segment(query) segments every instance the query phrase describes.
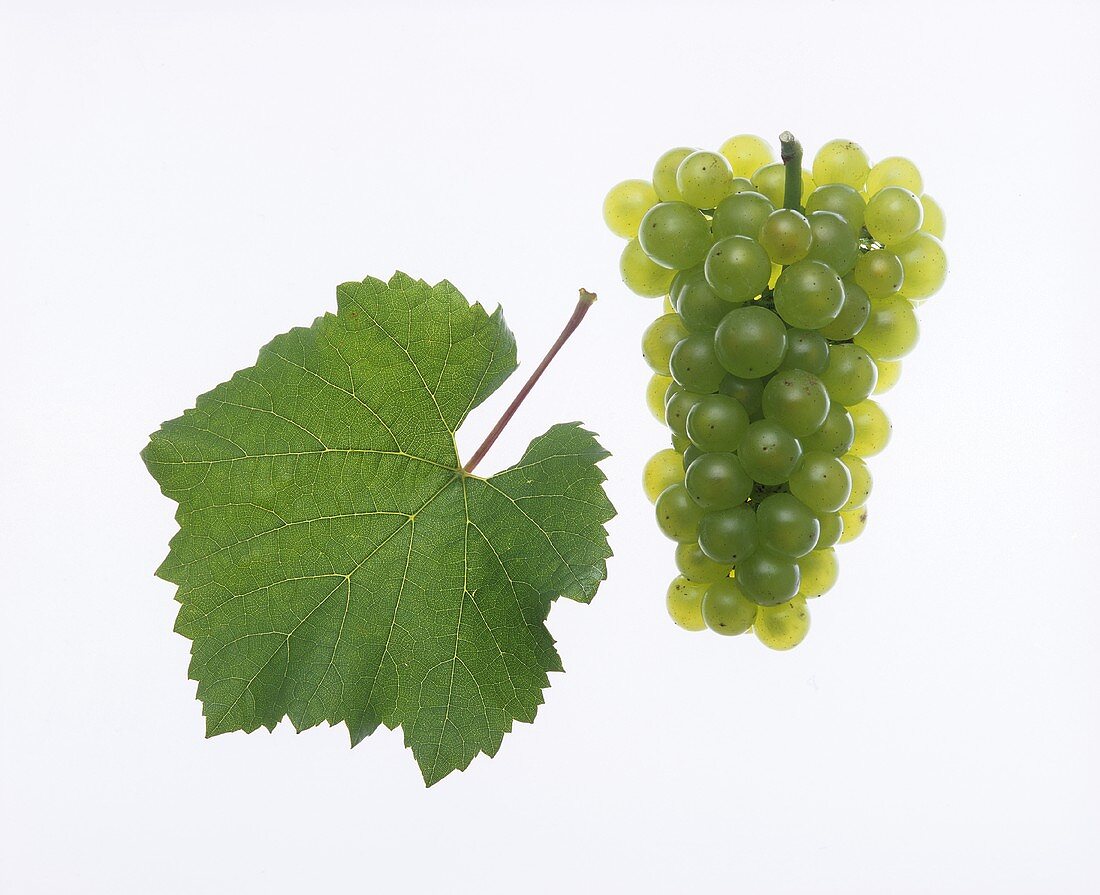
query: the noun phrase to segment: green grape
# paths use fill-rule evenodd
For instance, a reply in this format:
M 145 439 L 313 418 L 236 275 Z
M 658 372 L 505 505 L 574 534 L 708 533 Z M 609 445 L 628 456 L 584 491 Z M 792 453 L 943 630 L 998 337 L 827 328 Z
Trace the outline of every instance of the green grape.
M 716 357 L 714 338 L 708 334 L 694 333 L 688 335 L 673 348 L 669 360 L 669 369 L 674 380 L 684 388 L 699 393 L 712 393 L 717 389 L 726 372 Z
M 877 369 L 870 355 L 864 348 L 849 342 L 832 345 L 828 364 L 821 377 L 831 400 L 849 407 L 867 398 L 872 392 L 877 380 Z
M 828 265 L 840 276 L 848 274 L 854 267 L 860 255 L 859 242 L 856 232 L 843 217 L 833 212 L 827 211 L 817 211 L 810 214 L 808 218 L 812 233 L 812 244 L 805 258 L 822 262 Z
M 655 503 L 655 510 L 658 527 L 669 538 L 680 543 L 691 542 L 697 537 L 703 513 L 702 508 L 693 500 L 684 484 L 674 483 L 665 488 L 659 495 Z
M 756 604 L 747 598 L 738 583 L 729 577 L 710 584 L 705 593 L 702 604 L 702 614 L 707 627 L 719 634 L 731 636 L 743 633 L 751 628 L 755 620 L 758 608 Z
M 708 395 L 694 405 L 688 415 L 686 423 L 686 432 L 691 442 L 703 451 L 735 451 L 750 423 L 748 413 L 740 402 L 732 397 L 720 393 Z
M 773 212 L 764 222 L 760 230 L 758 240 L 767 253 L 773 264 L 788 265 L 805 258 L 810 249 L 812 236 L 809 220 L 799 212 L 791 209 L 782 208 Z
M 844 281 L 844 300 L 840 311 L 835 319 L 820 330 L 821 335 L 831 340 L 840 342 L 850 340 L 863 328 L 871 312 L 871 302 L 865 291 L 855 282 Z
M 877 455 L 887 446 L 892 432 L 892 426 L 888 417 L 877 402 L 870 400 L 865 400 L 849 408 L 854 425 L 855 433 L 850 452 L 858 456 L 865 458 Z
M 863 459 L 853 454 L 848 454 L 840 459 L 849 472 L 852 484 L 850 497 L 839 510 L 846 512 L 865 505 L 871 493 L 873 481 L 869 467 Z
M 787 557 L 799 557 L 811 551 L 819 541 L 821 526 L 819 519 L 806 505 L 790 494 L 779 492 L 766 497 L 759 505 L 757 511 L 759 545 Z
M 890 390 L 896 384 L 900 377 L 901 373 L 901 361 L 889 361 L 878 359 L 875 363 L 878 370 L 878 379 L 873 394 L 881 394 Z
M 753 491 L 753 481 L 744 471 L 738 458 L 733 453 L 709 452 L 702 453 L 687 466 L 685 485 L 692 498 L 705 510 L 717 510 L 729 508 L 745 502 Z
M 665 411 L 664 398 L 669 385 L 673 382 L 671 378 L 655 372 L 651 377 L 646 389 L 646 400 L 648 408 L 658 422 L 665 423 Z
M 652 179 L 653 186 L 658 197 L 662 201 L 684 201 L 676 182 L 676 173 L 679 166 L 684 159 L 695 151 L 693 148 L 679 147 L 667 151 L 659 158 L 654 167 Z
M 920 229 L 931 234 L 941 240 L 944 238 L 946 224 L 944 212 L 937 202 L 926 193 L 919 198 L 925 215 Z
M 684 202 L 670 201 L 656 204 L 647 211 L 641 223 L 638 235 L 639 242 L 646 255 L 660 266 L 681 270 L 703 262 L 712 243 L 708 221 L 701 211 Z
M 806 638 L 810 625 L 810 616 L 804 599 L 796 599 L 771 607 L 760 607 L 754 625 L 754 631 L 759 641 L 768 648 L 779 651 L 789 650 L 800 644 Z
M 694 332 L 713 332 L 719 322 L 730 309 L 730 305 L 719 297 L 706 282 L 702 264 L 677 273 L 672 284 L 671 293 L 674 297 L 676 311 L 681 317 L 686 327 Z
M 734 398 L 745 408 L 750 420 L 760 419 L 762 415 L 762 393 L 766 382 L 760 378 L 743 378 L 728 374 L 719 385 L 719 392 Z
M 645 254 L 636 238 L 627 242 L 620 257 L 620 272 L 622 281 L 630 290 L 643 297 L 660 297 L 666 294 L 674 275 L 674 271 L 656 264 Z
M 841 512 L 817 514 L 820 528 L 819 538 L 813 549 L 819 550 L 834 546 L 841 538 L 844 528 L 844 522 Z
M 765 251 L 755 240 L 740 236 L 722 238 L 712 246 L 705 260 L 705 275 L 708 283 L 721 298 L 734 303 L 747 302 L 767 288 L 771 270 L 771 264 Z
M 838 578 L 839 568 L 834 547 L 821 550 L 815 550 L 797 560 L 801 574 L 800 595 L 807 597 L 819 597 L 832 588 Z
M 682 454 L 672 448 L 666 448 L 659 451 L 649 458 L 643 468 L 642 482 L 644 492 L 651 503 L 655 503 L 662 492 L 671 485 L 683 483 L 685 476 L 685 472 Z
M 644 331 L 642 339 L 642 351 L 643 357 L 655 373 L 666 376 L 671 375 L 669 365 L 672 352 L 678 343 L 690 335 L 679 317 L 674 313 L 657 317 Z
M 730 195 L 748 191 L 754 191 L 754 187 L 751 181 L 746 177 L 740 177 L 736 176 L 732 179 Z
M 769 198 L 776 207 L 782 207 L 784 203 L 785 179 L 785 166 L 781 163 L 774 163 L 763 166 L 753 173 L 751 180 L 758 192 Z M 808 171 L 802 170 L 802 197 L 809 196 L 816 186 Z
M 673 432 L 671 435 L 671 443 L 673 448 L 682 455 L 691 447 L 690 441 L 683 435 Z
M 700 150 L 692 153 L 681 161 L 676 173 L 676 184 L 684 201 L 698 208 L 712 209 L 723 199 L 730 194 L 733 174 L 725 157 L 717 153 L 705 150 Z
M 727 160 L 736 177 L 747 178 L 760 168 L 774 161 L 774 153 L 769 143 L 757 135 L 740 134 L 727 139 L 721 146 L 719 151 Z
M 744 469 L 754 481 L 764 485 L 779 485 L 786 481 L 802 459 L 802 448 L 798 439 L 782 426 L 769 420 L 760 420 L 750 424 L 738 447 L 738 456 Z
M 702 518 L 698 531 L 698 542 L 701 549 L 707 556 L 719 563 L 727 563 L 732 566 L 742 561 L 756 550 L 757 542 L 757 526 L 755 513 L 747 504 L 723 509 L 706 513 Z
M 683 462 L 686 470 L 702 453 L 695 445 L 689 445 L 684 451 Z
M 786 328 L 778 316 L 766 308 L 753 306 L 733 309 L 723 319 L 715 332 L 715 351 L 721 365 L 732 375 L 748 379 L 762 377 L 777 369 L 785 354 L 787 341 Z
M 761 547 L 736 564 L 734 575 L 745 595 L 751 600 L 761 606 L 771 606 L 786 602 L 797 594 L 800 584 L 800 570 L 795 560 L 765 548 Z
M 779 370 L 797 369 L 820 375 L 828 363 L 829 347 L 824 335 L 816 331 L 791 328 L 787 330 L 787 347 Z
M 674 434 L 681 436 L 687 441 L 686 434 L 686 423 L 687 417 L 691 410 L 705 395 L 685 390 L 674 382 L 666 396 L 665 409 L 666 423 Z
M 629 239 L 637 236 L 640 223 L 647 210 L 659 201 L 650 181 L 635 179 L 623 181 L 611 188 L 604 199 L 603 208 L 603 218 L 608 227 L 615 235 Z
M 895 293 L 902 287 L 904 279 L 904 270 L 900 260 L 892 251 L 881 249 L 863 253 L 856 263 L 853 275 L 856 283 L 865 290 L 868 296 L 872 301 Z
M 919 325 L 911 303 L 901 296 L 894 295 L 872 302 L 870 314 L 864 326 L 854 337 L 854 343 L 864 348 L 875 360 L 897 361 L 910 352 L 915 346 L 919 337 Z
M 813 178 L 817 184 L 842 184 L 857 190 L 861 189 L 866 181 L 871 167 L 867 153 L 855 142 L 842 139 L 834 139 L 824 144 L 814 157 L 812 169 Z
M 842 403 L 832 401 L 826 419 L 821 428 L 811 435 L 801 439 L 804 450 L 820 451 L 839 457 L 848 452 L 854 439 L 854 422 Z
M 839 539 L 840 544 L 847 543 L 857 538 L 864 530 L 867 518 L 867 507 L 862 507 L 855 510 L 839 513 L 844 526 Z
M 796 437 L 804 437 L 817 431 L 825 421 L 830 405 L 829 397 L 824 385 L 818 377 L 811 373 L 797 369 L 778 371 L 765 386 L 762 397 L 762 407 L 765 418 L 776 422 Z
M 923 192 L 923 182 L 919 171 L 910 160 L 900 157 L 888 157 L 874 165 L 869 171 L 866 181 L 866 193 L 870 198 L 886 187 L 895 186 L 902 187 L 918 195 Z
M 904 240 L 919 230 L 923 221 L 923 209 L 919 198 L 913 193 L 901 187 L 886 187 L 874 195 L 867 204 L 865 219 L 865 226 L 875 240 L 886 245 L 891 245 Z
M 675 307 L 669 295 L 666 294 L 663 298 L 662 305 L 662 313 L 666 314 L 675 312 Z M 672 287 L 670 283 L 670 290 Z
M 803 456 L 801 464 L 790 476 L 789 492 L 817 513 L 837 512 L 843 507 L 851 494 L 852 482 L 848 469 L 840 459 L 823 451 L 808 451 Z
M 676 565 L 682 576 L 690 581 L 706 584 L 710 584 L 724 579 L 728 580 L 731 566 L 726 564 L 716 562 L 704 554 L 696 542 L 677 544 L 675 551 L 675 559 Z
M 755 239 L 760 232 L 762 225 L 775 210 L 773 203 L 762 194 L 752 191 L 743 191 L 731 195 L 720 202 L 714 211 L 711 225 L 713 234 L 716 239 L 721 239 L 731 236 L 742 236 Z
M 922 231 L 916 233 L 903 242 L 892 247 L 901 262 L 904 272 L 904 278 L 901 288 L 901 294 L 910 299 L 921 299 L 929 297 L 939 290 L 945 280 L 947 269 L 947 259 L 942 244 L 935 236 Z
M 703 631 L 706 627 L 702 613 L 702 602 L 707 588 L 705 584 L 690 581 L 679 575 L 669 586 L 666 597 L 666 608 L 673 621 L 680 627 L 692 632 Z
M 855 189 L 844 184 L 828 183 L 818 187 L 807 199 L 805 205 L 807 214 L 819 211 L 828 211 L 840 215 L 857 234 L 863 226 L 866 204 L 861 194 Z
M 791 326 L 803 329 L 817 329 L 828 324 L 837 316 L 843 304 L 844 294 L 842 282 L 836 272 L 826 264 L 815 260 L 804 260 L 785 268 L 780 276 L 774 291 L 775 311 Z

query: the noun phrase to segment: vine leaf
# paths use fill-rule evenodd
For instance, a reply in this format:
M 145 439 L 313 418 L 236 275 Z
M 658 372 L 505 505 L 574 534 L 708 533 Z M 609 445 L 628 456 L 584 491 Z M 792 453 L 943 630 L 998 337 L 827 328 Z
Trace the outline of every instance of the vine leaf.
M 516 367 L 516 346 L 499 308 L 491 316 L 444 281 L 433 287 L 397 272 L 388 283 L 370 278 L 338 287 L 338 311 L 277 337 L 260 351 L 258 362 L 197 399 L 196 406 L 158 429 L 142 456 L 166 496 L 178 502 L 179 530 L 157 575 L 179 586 L 176 630 L 193 642 L 189 676 L 196 681 L 209 735 L 274 726 L 287 716 L 299 731 L 324 723 L 346 723 L 354 746 L 381 725 L 401 728 L 429 786 L 481 753 L 495 754 L 514 720 L 533 722 L 550 671 L 563 670 L 545 623 L 551 602 L 560 595 L 587 603 L 605 576 L 609 551 L 604 524 L 614 515 L 597 462 L 608 455 L 580 423 L 557 424 L 533 441 L 518 464 L 487 479 L 463 473 L 453 436 L 470 411 L 500 386 Z

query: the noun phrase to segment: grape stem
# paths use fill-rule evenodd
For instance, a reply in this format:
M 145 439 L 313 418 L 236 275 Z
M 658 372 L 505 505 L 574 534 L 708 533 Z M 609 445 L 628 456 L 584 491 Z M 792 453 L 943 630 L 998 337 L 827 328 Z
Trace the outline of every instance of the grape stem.
M 571 316 L 558 337 L 496 424 L 463 468 L 464 474 L 470 474 L 492 446 L 548 366 L 584 318 L 588 310 L 597 299 L 597 295 L 581 288 L 578 302 Z
M 781 160 L 785 167 L 784 200 L 784 208 L 796 210 L 801 210 L 802 175 L 802 163 L 803 151 L 801 145 L 790 131 L 785 131 L 780 135 L 781 151 Z

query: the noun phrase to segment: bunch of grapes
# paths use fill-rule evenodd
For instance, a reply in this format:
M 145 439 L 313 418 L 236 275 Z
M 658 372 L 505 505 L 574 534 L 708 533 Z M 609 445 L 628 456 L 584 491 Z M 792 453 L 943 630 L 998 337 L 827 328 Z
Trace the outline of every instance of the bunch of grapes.
M 628 240 L 619 262 L 624 283 L 638 295 L 665 299 L 664 312 L 645 331 L 641 350 L 653 373 L 646 392 L 650 409 L 671 431 L 672 446 L 656 453 L 646 464 L 642 481 L 662 532 L 677 543 L 675 559 L 679 573 L 666 593 L 668 612 L 681 628 L 735 635 L 752 629 L 768 648 L 790 649 L 802 641 L 810 627 L 806 599 L 820 597 L 834 585 L 839 571 L 834 547 L 862 533 L 872 481 L 866 460 L 882 451 L 890 437 L 891 423 L 873 398 L 898 382 L 902 359 L 919 339 L 915 307 L 941 288 L 946 272 L 943 211 L 924 190 L 916 165 L 897 156 L 872 165 L 862 147 L 848 140 L 831 140 L 815 155 L 811 171 L 802 170 L 802 147 L 786 132 L 779 163 L 767 141 L 752 135 L 733 136 L 716 152 L 675 148 L 658 158 L 651 181 L 627 179 L 610 190 L 604 204 L 604 219 L 613 233 Z

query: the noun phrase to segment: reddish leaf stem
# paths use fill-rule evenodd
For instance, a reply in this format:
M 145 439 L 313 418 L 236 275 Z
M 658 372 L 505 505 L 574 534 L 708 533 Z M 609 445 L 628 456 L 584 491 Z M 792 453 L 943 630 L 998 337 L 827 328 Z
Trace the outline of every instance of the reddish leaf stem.
M 589 308 L 598 297 L 582 288 L 578 302 L 572 314 L 555 342 L 493 428 L 462 470 L 467 474 L 471 473 L 492 446 L 538 380 L 565 343 L 583 319 Z

